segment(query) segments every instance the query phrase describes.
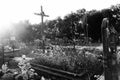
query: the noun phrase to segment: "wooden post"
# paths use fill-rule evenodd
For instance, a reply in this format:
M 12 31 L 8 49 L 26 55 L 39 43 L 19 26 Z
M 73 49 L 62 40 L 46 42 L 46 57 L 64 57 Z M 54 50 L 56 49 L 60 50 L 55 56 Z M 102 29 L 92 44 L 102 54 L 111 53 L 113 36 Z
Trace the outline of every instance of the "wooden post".
M 104 18 L 102 22 L 101 28 L 101 32 L 103 45 L 103 51 L 104 63 L 103 67 L 104 65 L 104 72 L 105 80 L 118 80 L 117 64 L 117 59 L 116 52 L 117 48 L 116 41 L 117 43 L 116 38 L 116 34 L 112 33 L 112 30 L 111 32 L 112 29 L 109 29 L 113 26 L 109 25 L 109 19 L 108 18 Z
M 3 65 L 4 63 L 4 45 L 2 45 L 2 49 L 3 57 Z
M 118 35 L 117 37 L 117 32 L 112 25 L 109 27 L 110 32 L 109 39 L 109 47 L 110 51 L 109 49 L 110 56 L 110 60 L 111 58 L 110 62 L 111 60 L 110 65 L 112 76 L 112 80 L 118 80 L 118 69 L 117 56 L 117 39 Z
M 89 45 L 89 41 L 88 32 L 88 24 L 86 24 L 86 45 L 88 46 Z

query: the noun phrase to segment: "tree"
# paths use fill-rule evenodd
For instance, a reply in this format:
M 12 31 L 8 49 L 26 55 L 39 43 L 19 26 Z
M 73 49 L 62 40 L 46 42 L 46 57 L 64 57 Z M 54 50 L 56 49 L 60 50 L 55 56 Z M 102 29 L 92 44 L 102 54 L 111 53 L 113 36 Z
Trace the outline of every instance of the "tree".
M 119 30 L 120 32 L 120 28 L 118 26 L 120 25 L 119 21 L 120 23 L 120 16 L 118 15 L 120 15 L 119 11 L 120 13 L 120 9 L 119 5 L 115 5 L 117 6 L 112 6 L 112 7 L 107 9 L 103 9 L 99 11 L 94 10 L 90 11 L 87 13 L 87 18 L 85 15 L 83 18 L 83 27 L 84 29 L 87 23 L 88 25 L 88 36 L 92 38 L 93 40 L 93 42 L 99 42 L 97 41 L 101 40 L 101 25 L 103 18 L 107 17 L 108 18 L 110 19 L 110 24 L 114 26 L 118 32 Z
M 102 13 L 98 11 L 99 12 L 91 13 L 90 14 L 88 17 L 87 24 L 88 22 L 88 36 L 92 38 L 93 40 L 93 42 L 97 42 L 101 37 L 101 23 L 103 18 Z
M 35 39 L 41 39 L 42 36 L 41 33 L 44 27 L 44 33 L 46 36 L 46 38 L 54 39 L 55 41 L 55 38 L 62 38 L 60 39 L 66 38 L 68 40 L 72 40 L 70 41 L 74 42 L 74 39 L 79 39 L 81 38 L 81 34 L 83 34 L 87 36 L 87 30 L 88 32 L 88 37 L 92 38 L 93 42 L 98 42 L 101 38 L 101 27 L 102 19 L 106 17 L 109 17 L 111 21 L 111 24 L 114 25 L 115 29 L 120 33 L 120 4 L 116 5 L 112 5 L 110 8 L 106 9 L 103 9 L 99 11 L 95 10 L 87 11 L 83 8 L 84 9 L 80 9 L 75 12 L 73 12 L 67 15 L 62 19 L 59 17 L 53 20 L 46 21 L 43 26 L 40 24 L 33 24 L 33 25 L 28 21 L 22 21 L 16 24 L 14 24 L 15 34 L 16 37 L 20 40 L 25 42 L 29 42 L 34 40 Z M 88 24 L 88 29 L 86 29 L 86 27 Z

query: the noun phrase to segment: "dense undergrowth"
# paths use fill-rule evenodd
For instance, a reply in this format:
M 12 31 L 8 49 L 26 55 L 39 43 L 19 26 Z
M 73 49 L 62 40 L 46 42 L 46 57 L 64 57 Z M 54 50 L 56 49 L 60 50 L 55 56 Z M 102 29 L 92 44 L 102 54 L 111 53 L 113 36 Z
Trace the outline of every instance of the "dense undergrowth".
M 58 69 L 67 71 L 79 74 L 85 71 L 86 70 L 90 73 L 95 74 L 96 72 L 97 74 L 100 69 L 102 72 L 102 61 L 101 61 L 97 58 L 102 55 L 102 51 L 99 50 L 94 48 L 87 48 L 76 50 L 65 48 L 67 49 L 59 50 L 61 49 L 57 50 L 53 50 L 53 54 L 52 56 L 48 56 L 45 54 L 39 53 L 39 57 L 38 57 L 31 62 L 33 62 L 37 64 L 39 64 L 44 65 L 49 67 Z

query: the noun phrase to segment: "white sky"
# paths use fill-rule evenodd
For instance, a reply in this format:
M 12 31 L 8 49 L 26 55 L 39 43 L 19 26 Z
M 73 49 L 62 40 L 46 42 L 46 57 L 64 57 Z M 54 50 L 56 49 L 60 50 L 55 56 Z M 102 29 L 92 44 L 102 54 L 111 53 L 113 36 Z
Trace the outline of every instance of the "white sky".
M 57 18 L 59 16 L 63 17 L 64 16 L 67 14 L 71 13 L 72 10 L 74 12 L 79 9 L 84 8 L 88 10 L 94 9 L 98 9 L 97 10 L 110 7 L 110 5 L 114 5 L 119 3 L 120 0 L 0 0 L 0 27 L 6 26 L 10 28 L 10 25 L 8 24 L 12 23 L 17 22 L 21 20 L 28 20 L 32 23 L 40 23 L 41 20 L 40 16 L 37 16 L 33 14 L 35 13 L 39 13 L 40 11 L 40 6 L 43 5 L 43 9 L 45 13 L 49 15 L 50 16 L 44 19 L 45 20 L 49 20 Z

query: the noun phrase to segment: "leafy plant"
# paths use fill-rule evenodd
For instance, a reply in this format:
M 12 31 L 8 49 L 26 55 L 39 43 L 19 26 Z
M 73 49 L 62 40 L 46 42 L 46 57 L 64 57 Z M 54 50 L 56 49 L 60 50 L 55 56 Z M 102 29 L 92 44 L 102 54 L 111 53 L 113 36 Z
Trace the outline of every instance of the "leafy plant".
M 86 70 L 87 70 L 92 73 L 94 73 L 102 66 L 102 62 L 100 62 L 97 58 L 97 56 L 101 54 L 102 52 L 102 51 L 94 49 L 84 48 L 86 49 L 78 50 L 79 51 L 68 50 L 64 51 L 65 53 L 65 54 L 67 53 L 68 55 L 60 55 L 62 54 L 61 52 L 53 53 L 54 54 L 51 58 L 51 56 L 46 56 L 46 54 L 40 54 L 39 58 L 36 58 L 36 59 L 31 62 L 33 62 L 37 64 L 44 65 L 50 67 L 59 69 L 72 72 L 80 74 L 78 73 L 80 73 Z

